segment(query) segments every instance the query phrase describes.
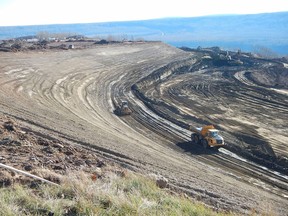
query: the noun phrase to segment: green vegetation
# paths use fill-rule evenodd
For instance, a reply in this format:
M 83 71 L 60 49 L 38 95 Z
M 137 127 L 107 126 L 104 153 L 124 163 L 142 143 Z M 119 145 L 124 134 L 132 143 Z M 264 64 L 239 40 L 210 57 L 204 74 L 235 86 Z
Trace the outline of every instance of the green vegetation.
M 125 174 L 118 175 L 113 172 L 106 173 L 105 177 L 99 178 L 92 177 L 83 172 L 79 172 L 68 175 L 62 179 L 59 187 L 50 185 L 42 184 L 35 188 L 24 186 L 18 184 L 13 186 L 0 189 L 0 215 L 72 215 L 219 215 L 219 213 L 214 212 L 202 204 L 195 202 L 184 196 L 173 194 L 167 190 L 158 188 L 155 182 L 142 176 L 125 172 Z M 226 215 L 221 212 L 220 215 Z

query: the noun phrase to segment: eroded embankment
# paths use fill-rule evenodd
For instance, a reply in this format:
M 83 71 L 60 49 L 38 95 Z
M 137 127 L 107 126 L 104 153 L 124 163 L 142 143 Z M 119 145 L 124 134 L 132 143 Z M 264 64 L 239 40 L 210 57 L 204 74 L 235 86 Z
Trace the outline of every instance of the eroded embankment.
M 287 139 L 285 136 L 285 123 L 281 120 L 288 117 L 288 101 L 285 95 L 278 94 L 270 89 L 271 86 L 282 86 L 283 77 L 287 71 L 284 67 L 279 66 L 280 62 L 257 59 L 243 54 L 238 54 L 230 59 L 220 59 L 219 55 L 213 52 L 198 51 L 195 56 L 185 60 L 173 62 L 155 71 L 132 86 L 132 90 L 138 98 L 144 102 L 146 106 L 158 115 L 184 128 L 188 128 L 189 124 L 196 126 L 200 126 L 208 124 L 214 124 L 223 132 L 226 142 L 226 148 L 235 153 L 257 163 L 286 174 L 288 173 L 287 147 L 285 147 Z M 265 85 L 270 84 L 269 88 L 260 86 L 260 80 L 265 80 Z M 281 67 L 280 74 L 274 69 L 278 67 Z M 271 82 L 266 81 L 273 75 L 274 79 L 271 78 Z M 260 70 L 264 73 L 259 77 Z

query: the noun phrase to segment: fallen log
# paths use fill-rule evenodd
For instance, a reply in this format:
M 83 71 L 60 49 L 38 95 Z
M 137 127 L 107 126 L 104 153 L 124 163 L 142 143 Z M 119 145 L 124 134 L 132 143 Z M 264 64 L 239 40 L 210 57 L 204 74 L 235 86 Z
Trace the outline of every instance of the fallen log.
M 0 163 L 0 167 L 14 171 L 27 176 L 41 181 L 46 183 L 54 185 L 59 186 L 58 184 L 45 179 L 35 175 L 29 173 L 15 168 L 4 164 Z

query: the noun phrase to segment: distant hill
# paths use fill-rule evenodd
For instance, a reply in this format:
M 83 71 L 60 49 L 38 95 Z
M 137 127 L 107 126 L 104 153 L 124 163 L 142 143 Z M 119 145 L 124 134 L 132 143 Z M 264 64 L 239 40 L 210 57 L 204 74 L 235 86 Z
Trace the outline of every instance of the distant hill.
M 210 46 L 218 46 L 227 49 L 241 49 L 245 51 L 253 51 L 265 47 L 274 52 L 284 55 L 288 55 L 288 12 L 283 12 L 279 13 L 273 13 L 249 15 L 226 15 L 186 18 L 170 18 L 140 21 L 114 22 L 100 23 L 78 24 L 45 25 L 29 26 L 0 27 L 0 39 L 4 39 L 30 35 L 34 35 L 38 32 L 45 31 L 56 33 L 63 32 L 68 32 L 85 35 L 91 37 L 97 36 L 102 37 L 112 36 L 121 39 L 133 39 L 160 40 L 175 46 L 183 46 L 194 47 L 201 46 L 205 47 Z

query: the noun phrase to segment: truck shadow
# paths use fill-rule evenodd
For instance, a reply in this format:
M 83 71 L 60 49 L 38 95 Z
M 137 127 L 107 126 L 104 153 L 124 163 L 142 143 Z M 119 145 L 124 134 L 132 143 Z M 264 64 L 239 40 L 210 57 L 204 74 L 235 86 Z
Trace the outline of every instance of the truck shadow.
M 191 143 L 193 142 L 180 142 L 176 144 L 179 147 L 184 150 L 184 152 L 190 153 L 194 155 L 208 155 L 217 154 L 220 152 L 216 149 L 204 149 L 201 145 L 193 144 Z

